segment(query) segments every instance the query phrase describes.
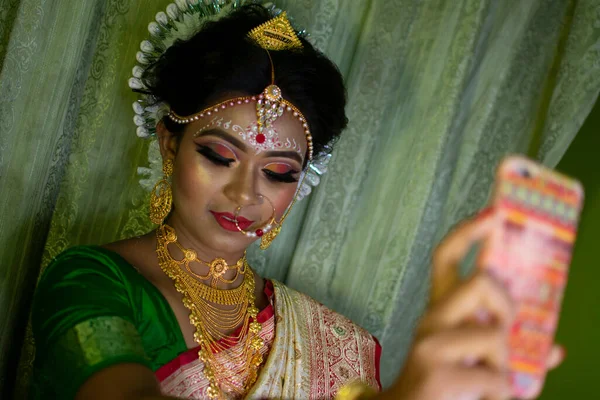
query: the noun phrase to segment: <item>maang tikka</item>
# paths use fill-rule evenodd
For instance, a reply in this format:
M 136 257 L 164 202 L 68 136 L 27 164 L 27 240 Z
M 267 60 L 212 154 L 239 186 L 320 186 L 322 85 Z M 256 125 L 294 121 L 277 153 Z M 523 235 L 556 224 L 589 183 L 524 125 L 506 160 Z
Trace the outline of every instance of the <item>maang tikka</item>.
M 285 12 L 282 12 L 279 16 L 255 28 L 249 33 L 249 37 L 253 39 L 257 44 L 267 51 L 271 65 L 271 83 L 263 92 L 264 99 L 257 101 L 257 117 L 259 132 L 261 132 L 265 125 L 268 127 L 272 125 L 279 116 L 283 115 L 283 109 L 286 105 L 279 87 L 275 85 L 275 70 L 273 61 L 269 52 L 270 50 L 303 49 L 302 44 L 288 20 Z M 291 205 L 279 222 L 274 221 L 275 226 L 261 237 L 260 249 L 264 250 L 268 249 L 274 240 L 281 231 L 283 222 L 291 210 L 298 197 L 298 190 Z M 308 162 L 312 161 L 313 153 L 313 147 L 312 138 L 306 119 L 302 116 L 301 120 L 306 136 L 308 148 Z M 303 182 L 298 186 L 301 187 Z
M 212 116 L 229 107 L 256 102 L 256 110 L 258 133 L 255 139 L 261 145 L 266 139 L 265 128 L 271 128 L 273 123 L 286 112 L 291 113 L 302 125 L 307 143 L 307 156 L 309 164 L 313 158 L 313 141 L 308 122 L 300 110 L 290 102 L 282 97 L 282 91 L 275 83 L 275 70 L 270 51 L 291 50 L 301 50 L 303 46 L 289 22 L 284 11 L 280 15 L 253 29 L 248 35 L 253 41 L 267 52 L 271 66 L 271 81 L 261 94 L 252 96 L 242 96 L 227 100 L 206 108 L 200 112 L 187 116 L 180 116 L 174 110 L 169 110 L 168 117 L 177 124 L 186 124 L 197 121 L 203 118 Z

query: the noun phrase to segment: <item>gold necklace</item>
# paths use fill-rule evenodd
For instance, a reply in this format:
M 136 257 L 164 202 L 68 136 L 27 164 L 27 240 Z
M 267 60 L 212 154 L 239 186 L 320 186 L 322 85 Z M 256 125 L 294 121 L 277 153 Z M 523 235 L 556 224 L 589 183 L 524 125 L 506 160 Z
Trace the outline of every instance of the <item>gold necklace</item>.
M 208 396 L 213 399 L 224 399 L 222 391 L 224 386 L 239 396 L 247 392 L 257 380 L 259 366 L 264 362 L 260 350 L 265 345 L 259 334 L 263 327 L 256 319 L 259 310 L 256 308 L 254 292 L 255 288 L 254 275 L 243 256 L 243 268 L 238 268 L 238 273 L 244 276 L 243 283 L 235 289 L 221 290 L 204 284 L 184 272 L 181 267 L 182 262 L 172 258 L 168 249 L 169 244 L 176 243 L 185 256 L 185 260 L 192 260 L 191 251 L 180 246 L 174 229 L 166 224 L 157 229 L 157 246 L 156 250 L 160 267 L 174 282 L 176 290 L 183 295 L 183 304 L 190 311 L 189 319 L 196 329 L 193 339 L 201 346 L 198 355 L 204 366 L 204 373 L 209 382 Z M 215 354 L 227 358 L 228 364 L 238 366 L 234 368 L 219 368 Z M 224 350 L 244 341 L 243 350 L 236 355 L 231 352 L 231 357 Z M 233 336 L 227 333 L 241 326 L 239 333 Z M 241 382 L 241 390 L 227 382 Z
M 209 262 L 204 261 L 197 257 L 197 253 L 192 249 L 186 249 L 178 242 L 175 230 L 171 226 L 163 225 L 165 236 L 169 242 L 175 244 L 183 254 L 184 258 L 180 260 L 175 260 L 171 255 L 171 260 L 179 265 L 183 265 L 189 274 L 202 281 L 211 280 L 211 287 L 216 288 L 219 282 L 230 284 L 236 281 L 239 275 L 244 275 L 246 267 L 246 251 L 241 259 L 239 259 L 235 265 L 229 266 L 224 258 L 217 258 Z M 208 266 L 210 271 L 205 275 L 201 275 L 192 271 L 190 267 L 190 262 L 197 262 Z M 232 269 L 236 269 L 236 274 L 232 279 L 228 280 L 223 277 L 226 272 Z

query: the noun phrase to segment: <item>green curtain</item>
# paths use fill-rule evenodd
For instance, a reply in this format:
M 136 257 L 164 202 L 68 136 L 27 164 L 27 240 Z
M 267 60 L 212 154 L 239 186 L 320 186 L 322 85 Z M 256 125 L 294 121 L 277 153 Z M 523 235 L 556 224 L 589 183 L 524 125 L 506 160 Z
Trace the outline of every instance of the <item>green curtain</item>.
M 598 369 L 597 365 L 600 354 L 600 298 L 597 287 L 600 280 L 600 268 L 598 268 L 598 239 L 600 235 L 600 181 L 598 177 L 598 159 L 597 150 L 600 146 L 600 100 L 596 104 L 568 150 L 557 166 L 562 172 L 578 177 L 586 189 L 585 207 L 582 214 L 577 241 L 569 274 L 569 280 L 566 290 L 557 337 L 557 341 L 567 347 L 567 357 L 564 365 L 549 374 L 547 384 L 540 400 L 589 399 L 597 398 Z
M 265 254 L 253 248 L 251 262 L 261 272 L 309 294 L 371 330 L 383 342 L 382 379 L 389 384 L 403 361 L 415 322 L 423 308 L 428 284 L 428 258 L 433 245 L 452 224 L 480 207 L 487 198 L 495 164 L 505 153 L 526 151 L 534 127 L 541 126 L 543 141 L 538 157 L 551 167 L 557 164 L 592 107 L 600 89 L 600 0 L 363 0 L 293 0 L 275 2 L 311 32 L 311 40 L 338 64 L 348 83 L 350 125 L 336 149 L 330 170 L 314 194 L 296 207 L 279 238 Z M 150 230 L 145 208 L 146 194 L 138 183 L 137 167 L 146 164 L 148 144 L 135 137 L 131 105 L 135 98 L 126 85 L 139 43 L 147 33 L 147 25 L 170 1 L 100 0 L 0 0 L 0 287 L 0 393 L 9 393 L 18 374 L 17 398 L 23 398 L 34 349 L 26 327 L 32 291 L 41 266 L 65 248 L 77 244 L 104 243 Z M 556 53 L 567 26 L 564 49 Z M 556 71 L 556 79 L 549 80 L 551 71 Z
M 541 160 L 554 167 L 592 107 L 600 89 L 599 1 L 464 1 L 372 1 L 365 19 L 348 75 L 351 125 L 335 153 L 331 169 L 311 202 L 287 277 L 287 282 L 357 321 L 381 339 L 383 345 L 382 380 L 388 384 L 395 377 L 410 343 L 413 327 L 424 306 L 428 285 L 429 255 L 435 242 L 455 223 L 481 207 L 487 199 L 496 163 L 508 152 L 526 152 L 536 121 L 543 119 Z M 551 91 L 543 90 L 553 66 L 558 73 Z M 567 34 L 564 54 L 556 55 L 561 34 Z M 541 110 L 542 96 L 552 96 L 548 109 Z M 570 31 L 562 29 L 571 17 Z

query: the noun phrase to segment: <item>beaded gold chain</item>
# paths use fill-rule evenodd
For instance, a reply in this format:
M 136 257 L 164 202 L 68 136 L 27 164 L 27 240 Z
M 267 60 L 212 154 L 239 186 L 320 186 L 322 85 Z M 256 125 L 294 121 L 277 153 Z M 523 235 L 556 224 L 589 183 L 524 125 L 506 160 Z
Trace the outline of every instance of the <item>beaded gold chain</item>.
M 178 245 L 175 230 L 167 225 L 157 228 L 157 253 L 159 264 L 164 273 L 173 280 L 176 290 L 183 295 L 183 304 L 190 311 L 189 318 L 191 323 L 196 329 L 193 339 L 201 346 L 198 355 L 204 366 L 204 373 L 209 382 L 207 394 L 210 399 L 223 399 L 223 389 L 227 389 L 239 396 L 247 392 L 257 380 L 259 366 L 264 362 L 260 351 L 264 344 L 259 334 L 263 327 L 256 319 L 259 310 L 256 308 L 254 292 L 255 288 L 254 275 L 243 257 L 243 273 L 244 279 L 241 285 L 234 289 L 222 290 L 206 285 L 195 279 L 181 268 L 181 263 L 173 259 L 167 245 L 174 243 L 186 254 L 188 250 Z M 244 341 L 242 352 L 225 356 L 229 364 L 237 368 L 219 368 L 214 354 L 224 357 L 228 348 Z M 241 382 L 243 392 L 226 382 L 234 381 Z M 241 326 L 239 333 L 232 335 L 228 334 Z

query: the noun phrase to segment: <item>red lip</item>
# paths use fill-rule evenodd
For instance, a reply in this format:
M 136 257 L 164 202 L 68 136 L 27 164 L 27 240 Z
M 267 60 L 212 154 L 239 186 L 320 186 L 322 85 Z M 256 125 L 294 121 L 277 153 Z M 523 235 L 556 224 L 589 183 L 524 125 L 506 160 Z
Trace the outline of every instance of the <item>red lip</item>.
M 233 221 L 235 217 L 234 214 L 226 212 L 222 213 L 211 211 L 217 222 L 220 226 L 226 230 L 234 232 L 240 232 Z M 254 222 L 245 218 L 241 216 L 238 216 L 237 219 L 239 227 L 243 230 L 247 230 Z

